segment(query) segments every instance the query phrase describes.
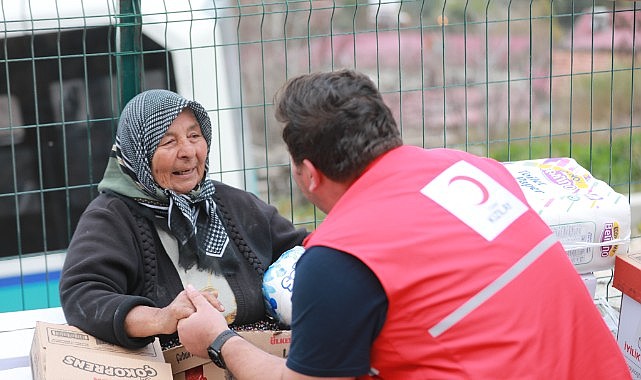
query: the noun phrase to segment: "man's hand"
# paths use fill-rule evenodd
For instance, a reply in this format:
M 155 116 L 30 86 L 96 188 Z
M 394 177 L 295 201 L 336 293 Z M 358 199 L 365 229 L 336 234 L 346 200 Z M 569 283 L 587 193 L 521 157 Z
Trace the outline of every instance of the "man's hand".
M 180 341 L 188 351 L 197 356 L 208 358 L 207 348 L 220 333 L 228 328 L 227 322 L 221 312 L 215 308 L 212 304 L 205 296 L 190 285 L 184 291 L 196 310 L 191 315 L 178 321 L 177 328 Z
M 125 318 L 125 330 L 130 337 L 144 337 L 162 334 L 172 334 L 176 332 L 178 321 L 191 315 L 196 312 L 196 308 L 188 296 L 186 290 L 182 290 L 170 304 L 163 308 L 158 308 L 140 305 L 132 308 Z M 210 306 L 222 312 L 225 309 L 216 296 L 207 292 L 199 292 L 194 289 L 194 292 L 201 294 L 201 299 L 210 304 Z
M 164 334 L 174 334 L 177 330 L 177 324 L 181 319 L 186 318 L 197 310 L 187 295 L 187 291 L 183 290 L 169 305 L 164 308 L 160 309 L 157 315 L 156 321 L 162 321 L 162 326 L 165 326 Z M 224 308 L 218 299 L 213 295 L 207 292 L 200 292 L 206 301 L 215 308 L 224 312 Z

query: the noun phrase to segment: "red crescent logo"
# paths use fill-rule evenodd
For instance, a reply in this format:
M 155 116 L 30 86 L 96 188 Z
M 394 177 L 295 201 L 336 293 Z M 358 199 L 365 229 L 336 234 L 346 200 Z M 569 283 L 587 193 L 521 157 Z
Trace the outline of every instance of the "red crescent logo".
M 483 184 L 481 183 L 477 180 L 471 177 L 467 176 L 454 176 L 448 183 L 448 185 L 450 185 L 454 182 L 459 181 L 465 181 L 471 183 L 476 186 L 481 190 L 482 194 L 482 200 L 477 204 L 480 205 L 486 202 L 489 198 L 489 193 Z

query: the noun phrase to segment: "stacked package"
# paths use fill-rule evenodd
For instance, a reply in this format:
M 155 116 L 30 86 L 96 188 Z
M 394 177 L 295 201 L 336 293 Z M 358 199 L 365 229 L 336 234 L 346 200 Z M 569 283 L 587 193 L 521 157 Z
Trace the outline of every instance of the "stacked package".
M 627 252 L 630 238 L 631 224 L 631 211 L 627 196 L 617 193 L 606 183 L 593 177 L 590 173 L 571 158 L 551 158 L 510 162 L 503 163 L 520 185 L 530 206 L 537 211 L 544 221 L 549 225 L 561 242 L 570 259 L 579 273 L 586 273 L 613 268 L 615 255 Z
M 263 276 L 263 282 L 262 287 L 263 297 L 268 314 L 282 325 L 282 327 L 291 327 L 292 307 L 291 298 L 295 273 L 296 263 L 305 251 L 304 246 L 295 246 L 281 255 L 278 260 L 271 264 Z

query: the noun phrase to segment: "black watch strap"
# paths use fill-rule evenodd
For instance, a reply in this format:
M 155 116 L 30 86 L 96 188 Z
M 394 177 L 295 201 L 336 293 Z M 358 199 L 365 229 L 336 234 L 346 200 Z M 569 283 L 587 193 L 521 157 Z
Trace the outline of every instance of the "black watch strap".
M 239 336 L 236 332 L 230 329 L 227 329 L 218 335 L 212 343 L 208 348 L 208 353 L 210 358 L 214 364 L 221 368 L 226 369 L 226 365 L 223 358 L 221 351 L 223 346 L 226 341 L 235 336 Z

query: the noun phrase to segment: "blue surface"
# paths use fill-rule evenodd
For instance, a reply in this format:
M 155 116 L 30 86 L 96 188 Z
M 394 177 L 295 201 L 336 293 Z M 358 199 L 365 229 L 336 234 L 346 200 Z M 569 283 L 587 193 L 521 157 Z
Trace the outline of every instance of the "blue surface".
M 60 306 L 58 287 L 60 271 L 32 274 L 16 277 L 0 278 L 0 312 L 5 312 L 27 310 L 55 307 Z

